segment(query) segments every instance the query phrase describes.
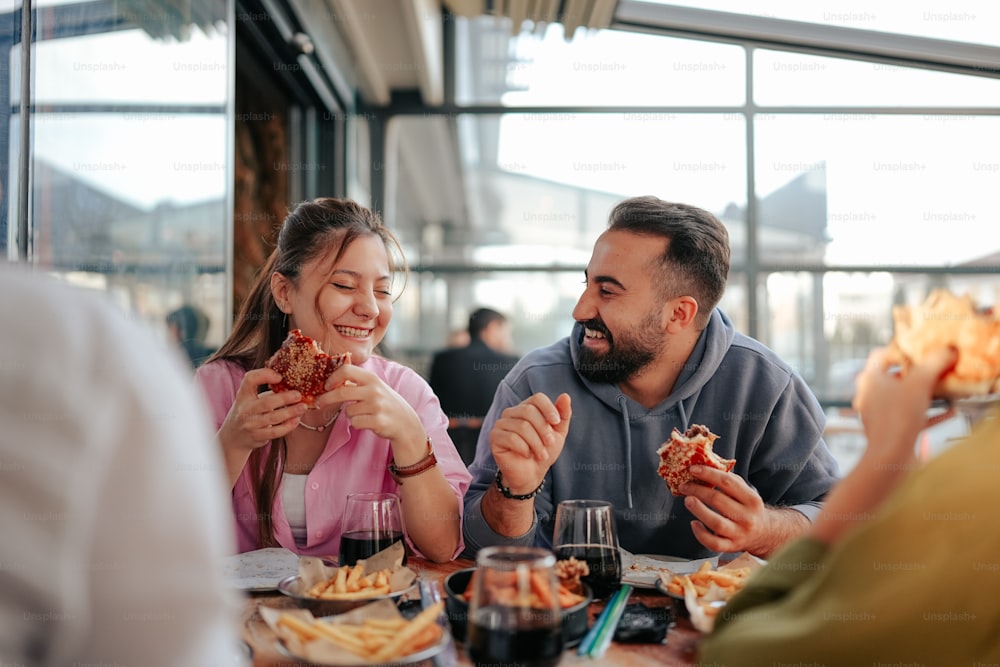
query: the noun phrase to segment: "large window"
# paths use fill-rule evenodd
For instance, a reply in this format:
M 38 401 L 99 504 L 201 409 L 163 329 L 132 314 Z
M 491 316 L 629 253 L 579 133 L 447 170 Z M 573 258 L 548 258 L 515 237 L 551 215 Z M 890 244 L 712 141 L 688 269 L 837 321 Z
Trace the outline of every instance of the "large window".
M 165 5 L 139 11 L 133 2 L 114 7 L 104 2 L 49 3 L 33 12 L 35 40 L 31 48 L 29 104 L 21 105 L 24 70 L 19 28 L 6 34 L 4 56 L 12 76 L 4 82 L 3 131 L 11 147 L 6 183 L 7 255 L 79 284 L 106 292 L 133 316 L 166 331 L 166 315 L 184 305 L 199 310 L 203 316 L 186 334 L 217 344 L 225 334 L 228 297 L 229 196 L 231 190 L 229 109 L 230 35 L 225 0 L 200 2 L 198 11 L 184 19 Z M 27 166 L 31 184 L 27 202 L 21 200 L 20 167 Z M 29 108 L 30 140 L 25 143 L 22 109 Z M 10 23 L 20 13 L 11 11 L 0 23 Z
M 447 113 L 389 114 L 388 164 L 398 163 L 387 208 L 420 275 L 400 317 L 413 325 L 394 327 L 396 349 L 417 367 L 475 305 L 493 305 L 515 317 L 515 338 L 523 351 L 552 342 L 568 333 L 583 267 L 613 205 L 625 197 L 648 194 L 701 206 L 717 214 L 729 229 L 734 256 L 729 290 L 722 305 L 742 330 L 770 345 L 800 371 L 826 405 L 846 406 L 853 394 L 853 378 L 870 349 L 892 337 L 892 305 L 920 300 L 935 285 L 970 292 L 985 305 L 999 303 L 1000 205 L 992 194 L 1000 184 L 1000 79 L 769 48 L 732 40 L 703 41 L 615 30 L 583 31 L 567 41 L 559 25 L 512 36 L 509 21 L 482 17 L 456 20 L 456 106 Z M 418 199 L 432 197 L 432 182 L 405 178 L 418 168 L 416 138 L 436 133 L 452 142 L 463 166 L 459 180 L 465 205 L 428 214 Z

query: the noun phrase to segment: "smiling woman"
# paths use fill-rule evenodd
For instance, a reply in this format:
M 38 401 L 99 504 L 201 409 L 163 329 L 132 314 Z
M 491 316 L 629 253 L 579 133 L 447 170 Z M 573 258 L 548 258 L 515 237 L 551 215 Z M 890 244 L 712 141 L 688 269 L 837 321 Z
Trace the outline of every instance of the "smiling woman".
M 447 419 L 426 382 L 413 371 L 374 353 L 392 319 L 393 278 L 406 268 L 397 240 L 374 212 L 349 200 L 322 198 L 299 204 L 282 223 L 275 248 L 250 291 L 228 340 L 196 374 L 212 410 L 233 491 L 233 507 L 240 552 L 279 545 L 302 554 L 322 556 L 339 552 L 342 516 L 348 493 L 391 492 L 401 496 L 407 544 L 418 553 L 436 561 L 449 560 L 462 550 L 460 501 L 471 478 L 447 434 Z M 293 329 L 317 343 L 327 355 L 350 355 L 350 362 L 334 369 L 321 391 L 310 403 L 298 390 L 261 391 L 262 385 L 282 386 L 282 375 L 265 364 Z

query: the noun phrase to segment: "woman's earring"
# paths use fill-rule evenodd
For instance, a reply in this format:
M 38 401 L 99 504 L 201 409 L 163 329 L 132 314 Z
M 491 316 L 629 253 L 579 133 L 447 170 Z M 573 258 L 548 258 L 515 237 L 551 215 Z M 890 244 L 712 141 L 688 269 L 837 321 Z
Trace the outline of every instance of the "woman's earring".
M 283 323 L 283 328 L 287 330 L 288 324 L 288 314 L 284 312 Z

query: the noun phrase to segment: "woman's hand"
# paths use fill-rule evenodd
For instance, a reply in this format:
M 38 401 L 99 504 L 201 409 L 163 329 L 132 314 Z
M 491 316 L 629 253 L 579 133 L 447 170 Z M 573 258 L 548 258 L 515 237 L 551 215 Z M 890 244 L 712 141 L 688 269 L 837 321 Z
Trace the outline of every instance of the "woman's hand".
M 371 430 L 375 435 L 390 441 L 399 465 L 406 465 L 416 462 L 426 454 L 426 435 L 423 425 L 413 407 L 401 396 L 374 373 L 355 365 L 344 365 L 335 371 L 326 382 L 327 391 L 317 398 L 315 407 L 325 412 L 333 410 L 338 404 L 342 404 L 341 414 L 348 419 L 353 428 Z
M 256 389 L 261 385 L 279 382 L 282 376 L 272 369 L 262 368 L 245 373 L 237 392 L 236 397 L 217 435 L 225 450 L 244 450 L 248 452 L 266 445 L 271 440 L 282 437 L 295 429 L 308 406 L 301 402 L 301 393 L 293 390 L 277 393 L 270 391 L 258 394 Z
M 852 405 L 860 416 L 868 441 L 866 454 L 894 458 L 911 453 L 914 440 L 927 423 L 926 413 L 930 405 L 933 389 L 940 377 L 955 364 L 957 353 L 953 348 L 940 348 L 919 364 L 912 365 L 903 373 L 891 370 L 892 359 L 888 350 L 883 348 L 871 352 L 865 367 L 856 380 L 856 394 Z

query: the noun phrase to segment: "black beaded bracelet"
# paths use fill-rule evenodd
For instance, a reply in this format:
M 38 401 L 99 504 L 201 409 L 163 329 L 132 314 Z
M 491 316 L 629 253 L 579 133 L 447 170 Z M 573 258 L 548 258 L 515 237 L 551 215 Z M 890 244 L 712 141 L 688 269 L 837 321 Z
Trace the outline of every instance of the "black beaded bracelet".
M 512 493 L 502 482 L 502 473 L 498 468 L 495 478 L 495 485 L 504 497 L 515 500 L 528 500 L 533 498 L 542 490 L 545 484 L 545 479 L 543 478 L 540 484 L 532 491 L 526 494 L 517 495 Z

